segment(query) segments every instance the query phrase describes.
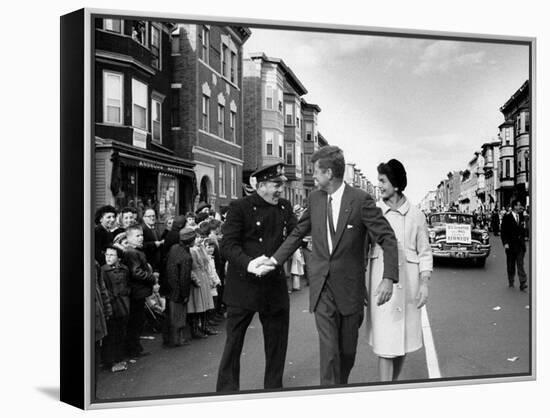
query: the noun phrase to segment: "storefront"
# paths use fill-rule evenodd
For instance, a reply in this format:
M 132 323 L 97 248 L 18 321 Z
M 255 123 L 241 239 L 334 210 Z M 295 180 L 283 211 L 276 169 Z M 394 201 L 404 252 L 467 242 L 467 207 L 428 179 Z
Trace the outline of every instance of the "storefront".
M 143 151 L 139 152 L 129 149 L 121 149 L 110 144 L 112 146 L 96 147 L 96 178 L 95 185 L 96 207 L 106 204 L 111 204 L 120 209 L 127 206 L 136 208 L 140 219 L 146 208 L 153 208 L 157 214 L 157 222 L 162 223 L 169 217 L 183 214 L 192 209 L 197 192 L 197 187 L 192 163 L 176 157 Z

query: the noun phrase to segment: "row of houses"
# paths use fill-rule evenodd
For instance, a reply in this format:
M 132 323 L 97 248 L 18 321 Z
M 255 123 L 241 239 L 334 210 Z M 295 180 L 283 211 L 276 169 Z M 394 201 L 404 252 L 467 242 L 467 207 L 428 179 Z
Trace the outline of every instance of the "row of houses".
M 95 22 L 94 51 L 94 86 L 93 127 L 96 207 L 109 203 L 118 207 L 156 208 L 160 223 L 169 216 L 193 210 L 199 201 L 209 202 L 218 212 L 243 194 L 243 185 L 247 183 L 252 172 L 265 165 L 276 162 L 285 162 L 288 180 L 284 196 L 294 204 L 303 205 L 314 186 L 311 154 L 329 143 L 318 130 L 319 106 L 304 100 L 308 90 L 282 59 L 269 57 L 263 53 L 243 54 L 243 45 L 251 35 L 250 29 L 242 26 L 224 26 L 155 22 L 142 20 L 97 18 Z M 366 190 L 373 187 L 354 164 L 347 164 L 346 179 L 349 183 Z
M 500 109 L 505 121 L 499 127 L 497 139 L 483 143 L 468 162 L 465 170 L 449 172 L 433 191 L 429 191 L 419 204 L 423 211 L 448 210 L 453 207 L 461 211 L 470 212 L 487 212 L 496 208 L 500 209 L 509 206 L 512 199 L 519 198 L 528 206 L 530 199 L 529 179 L 530 155 L 530 104 L 529 81 L 527 80 L 509 99 Z

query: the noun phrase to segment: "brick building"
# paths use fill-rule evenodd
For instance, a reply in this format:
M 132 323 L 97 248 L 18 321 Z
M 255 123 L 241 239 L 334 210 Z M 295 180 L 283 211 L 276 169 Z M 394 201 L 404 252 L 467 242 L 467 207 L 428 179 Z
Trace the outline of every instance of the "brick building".
M 170 95 L 171 72 L 170 53 L 172 24 L 140 20 L 104 19 L 96 18 L 94 26 L 94 58 L 95 90 L 93 114 L 93 133 L 95 140 L 95 205 L 112 204 L 119 208 L 126 206 L 136 207 L 140 213 L 147 207 L 152 207 L 156 210 L 161 222 L 168 216 L 174 215 L 191 207 L 196 194 L 196 185 L 192 161 L 176 152 L 177 147 L 170 132 Z
M 263 53 L 252 53 L 243 63 L 244 75 L 243 82 L 244 104 L 247 117 L 244 123 L 244 142 L 245 146 L 243 182 L 248 182 L 250 174 L 262 166 L 277 162 L 285 162 L 285 174 L 288 180 L 284 190 L 284 197 L 292 203 L 301 205 L 305 204 L 306 194 L 304 188 L 304 178 L 303 133 L 302 96 L 306 94 L 307 90 L 288 66 L 279 58 L 268 57 Z
M 243 117 L 244 111 L 242 93 L 242 46 L 252 33 L 248 28 L 239 26 L 223 26 L 188 24 L 178 24 L 172 32 L 172 43 L 171 56 L 172 60 L 171 97 L 171 131 L 177 155 L 192 160 L 199 190 L 193 205 L 201 201 L 209 202 L 217 211 L 228 205 L 230 201 L 242 197 L 243 143 Z
M 500 186 L 498 191 L 499 199 L 499 206 L 508 206 L 512 198 L 517 197 L 523 200 L 525 204 L 529 205 L 529 181 L 530 151 L 530 91 L 528 79 L 510 98 L 500 109 L 506 121 L 499 126 L 500 150 L 500 160 L 498 164 L 498 170 L 500 174 Z
M 481 155 L 483 158 L 483 168 L 485 175 L 484 205 L 485 210 L 493 210 L 497 205 L 498 200 L 497 191 L 500 186 L 500 181 L 497 168 L 500 154 L 500 141 L 492 141 L 483 144 L 481 148 Z
M 318 115 L 321 111 L 321 109 L 318 105 L 307 103 L 303 98 L 301 104 L 303 123 L 303 154 L 304 158 L 303 165 L 303 187 L 306 199 L 314 188 L 315 187 L 313 177 L 313 165 L 311 162 L 311 157 L 320 147 L 318 129 Z

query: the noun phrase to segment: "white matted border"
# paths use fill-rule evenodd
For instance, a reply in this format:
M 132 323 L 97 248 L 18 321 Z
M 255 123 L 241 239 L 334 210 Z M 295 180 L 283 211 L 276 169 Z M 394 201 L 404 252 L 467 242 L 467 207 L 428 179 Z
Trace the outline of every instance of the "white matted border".
M 530 146 L 537 157 L 535 149 L 537 116 L 535 104 L 536 80 L 536 38 L 530 37 L 438 31 L 415 29 L 405 29 L 325 23 L 319 23 L 246 18 L 224 17 L 212 15 L 198 15 L 144 11 L 85 8 L 85 119 L 85 149 L 84 153 L 85 181 L 84 201 L 85 211 L 84 225 L 85 273 L 85 292 L 91 288 L 91 232 L 90 228 L 92 208 L 91 189 L 91 152 L 93 144 L 91 140 L 91 48 L 91 14 L 104 15 L 142 17 L 146 19 L 200 21 L 223 25 L 229 23 L 254 26 L 269 25 L 288 30 L 309 28 L 313 29 L 339 31 L 356 31 L 372 35 L 394 35 L 455 38 L 459 41 L 477 41 L 481 39 L 490 41 L 519 42 L 529 43 L 531 49 L 530 64 L 531 116 L 532 120 L 531 141 Z M 85 295 L 85 389 L 85 409 L 105 409 L 129 407 L 244 400 L 363 392 L 438 387 L 456 386 L 525 381 L 536 380 L 536 274 L 535 253 L 536 231 L 536 202 L 538 198 L 536 190 L 536 157 L 530 167 L 532 198 L 531 212 L 530 269 L 531 293 L 530 297 L 531 327 L 531 375 L 502 377 L 444 380 L 415 382 L 411 383 L 371 384 L 367 386 L 351 386 L 339 388 L 318 388 L 277 392 L 263 392 L 226 395 L 187 396 L 180 398 L 111 402 L 91 403 L 91 323 L 90 318 L 91 300 L 90 295 Z

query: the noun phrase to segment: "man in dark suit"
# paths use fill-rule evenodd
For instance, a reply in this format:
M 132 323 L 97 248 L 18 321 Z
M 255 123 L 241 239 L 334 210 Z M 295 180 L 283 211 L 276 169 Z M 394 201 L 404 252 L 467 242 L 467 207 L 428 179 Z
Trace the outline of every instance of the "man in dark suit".
M 507 268 L 509 287 L 514 287 L 514 282 L 516 266 L 520 285 L 520 290 L 524 292 L 527 287 L 527 277 L 524 268 L 524 258 L 526 250 L 525 238 L 526 234 L 523 215 L 524 208 L 522 202 L 515 198 L 512 202 L 512 210 L 503 216 L 501 228 L 501 238 L 505 249 L 507 262 Z
M 280 197 L 286 180 L 283 164 L 279 163 L 259 170 L 251 175 L 256 181 L 256 190 L 253 194 L 232 202 L 227 213 L 226 221 L 222 227 L 221 254 L 228 262 L 224 294 L 224 302 L 227 307 L 227 333 L 225 345 L 219 368 L 216 390 L 220 392 L 239 391 L 240 363 L 242 349 L 247 329 L 254 315 L 258 311 L 263 330 L 266 361 L 265 368 L 264 389 L 281 388 L 287 348 L 289 321 L 289 300 L 285 275 L 282 268 L 259 266 L 260 262 L 265 262 L 283 242 L 287 234 L 297 225 L 290 202 Z
M 143 219 L 143 250 L 146 256 L 148 262 L 156 273 L 160 271 L 161 256 L 161 246 L 163 245 L 164 241 L 159 238 L 158 232 L 156 229 L 156 215 L 154 209 L 148 209 L 144 212 Z
M 387 302 L 391 297 L 394 283 L 398 281 L 398 262 L 397 243 L 393 230 L 370 196 L 362 190 L 351 187 L 343 182 L 345 162 L 342 150 L 334 145 L 322 148 L 313 155 L 314 171 L 313 177 L 320 188 L 310 194 L 308 208 L 289 237 L 273 256 L 270 262 L 280 265 L 301 245 L 302 239 L 311 233 L 313 249 L 308 272 L 310 283 L 310 311 L 314 312 L 320 345 L 320 379 L 322 385 L 346 384 L 355 360 L 358 332 L 364 317 L 364 300 L 366 295 L 365 276 L 366 239 L 368 234 L 372 241 L 380 244 L 384 251 L 384 278 L 378 290 L 378 305 Z

